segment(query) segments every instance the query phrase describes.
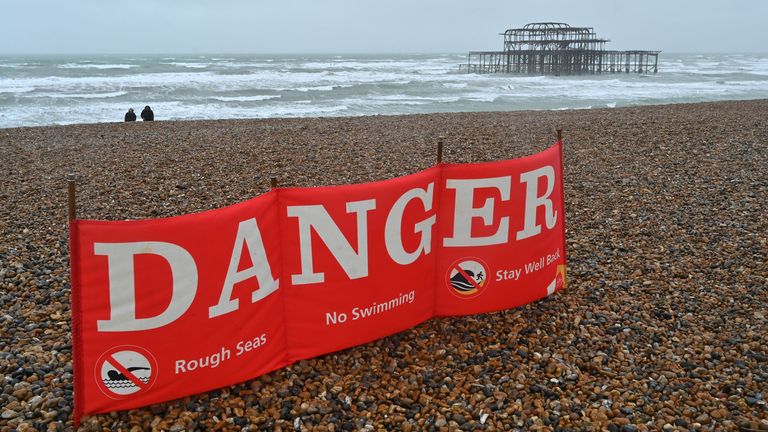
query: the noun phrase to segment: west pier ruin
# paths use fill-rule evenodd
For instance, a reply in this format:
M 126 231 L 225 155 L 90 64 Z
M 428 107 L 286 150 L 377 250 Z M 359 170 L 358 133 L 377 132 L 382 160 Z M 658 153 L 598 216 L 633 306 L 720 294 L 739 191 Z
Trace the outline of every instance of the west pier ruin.
M 536 75 L 570 75 L 612 73 L 658 73 L 658 51 L 631 50 L 627 51 L 608 50 L 604 47 L 609 40 L 598 37 L 592 27 L 573 27 L 565 23 L 548 22 L 528 23 L 522 28 L 507 29 L 503 34 L 504 40 L 504 51 L 469 51 L 467 63 L 459 66 L 461 71 L 469 73 L 510 73 Z

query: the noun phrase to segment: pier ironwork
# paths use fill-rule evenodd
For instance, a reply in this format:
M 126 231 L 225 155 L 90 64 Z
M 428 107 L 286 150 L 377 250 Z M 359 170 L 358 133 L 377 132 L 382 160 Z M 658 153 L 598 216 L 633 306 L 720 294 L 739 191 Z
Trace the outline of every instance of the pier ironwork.
M 540 23 L 530 23 L 521 28 L 508 29 L 504 33 L 504 51 L 475 51 L 469 52 L 466 64 L 459 66 L 463 72 L 474 73 L 512 73 L 536 75 L 570 75 L 608 73 L 658 73 L 658 51 L 636 50 L 621 51 L 604 49 L 609 40 L 598 37 L 592 27 L 573 27 L 565 23 L 544 22 Z

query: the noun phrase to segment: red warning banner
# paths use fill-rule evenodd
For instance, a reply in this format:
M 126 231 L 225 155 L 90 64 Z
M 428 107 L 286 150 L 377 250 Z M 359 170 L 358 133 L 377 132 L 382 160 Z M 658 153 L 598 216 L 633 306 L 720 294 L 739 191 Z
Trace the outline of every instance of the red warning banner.
M 474 164 L 443 164 L 408 176 L 366 184 L 311 188 L 281 188 L 230 207 L 165 219 L 113 222 L 78 220 L 71 222 L 73 327 L 75 375 L 75 416 L 133 408 L 189 395 L 248 380 L 296 361 L 362 344 L 412 327 L 434 316 L 473 314 L 515 307 L 539 299 L 565 287 L 565 227 L 562 187 L 561 142 L 538 154 L 514 160 Z

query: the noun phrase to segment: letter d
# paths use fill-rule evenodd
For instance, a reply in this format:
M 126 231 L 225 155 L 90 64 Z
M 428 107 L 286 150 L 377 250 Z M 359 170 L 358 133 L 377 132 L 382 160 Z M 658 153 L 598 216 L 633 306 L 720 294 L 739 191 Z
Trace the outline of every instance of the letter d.
M 131 242 L 127 243 L 94 243 L 94 251 L 96 255 L 108 256 L 110 308 L 110 320 L 97 320 L 97 330 L 103 332 L 140 331 L 161 327 L 174 321 L 184 314 L 192 303 L 196 293 L 198 279 L 195 261 L 188 251 L 177 245 L 165 242 Z M 136 319 L 134 256 L 140 254 L 153 254 L 164 258 L 170 266 L 173 280 L 171 301 L 165 311 L 153 317 Z

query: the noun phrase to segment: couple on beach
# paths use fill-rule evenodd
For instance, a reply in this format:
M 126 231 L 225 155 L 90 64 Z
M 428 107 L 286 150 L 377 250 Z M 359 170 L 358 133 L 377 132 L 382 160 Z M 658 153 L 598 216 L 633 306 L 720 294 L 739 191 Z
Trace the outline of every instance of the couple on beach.
M 150 107 L 147 105 L 143 110 L 140 115 L 143 121 L 154 121 L 154 114 Z M 136 121 L 137 118 L 133 108 L 129 108 L 128 112 L 125 114 L 124 121 L 129 122 Z

